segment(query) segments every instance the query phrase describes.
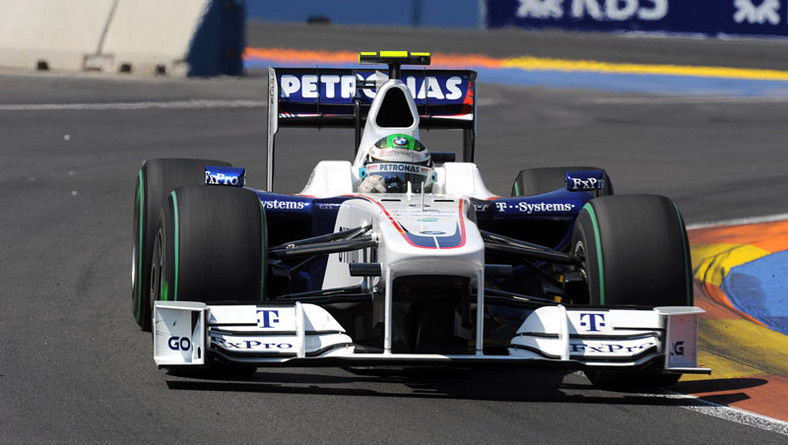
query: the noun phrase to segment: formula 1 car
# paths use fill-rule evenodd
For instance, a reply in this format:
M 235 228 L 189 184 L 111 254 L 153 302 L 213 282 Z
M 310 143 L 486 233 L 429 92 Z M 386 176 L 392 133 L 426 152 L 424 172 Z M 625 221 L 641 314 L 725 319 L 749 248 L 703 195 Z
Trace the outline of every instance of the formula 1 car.
M 682 373 L 709 373 L 697 365 L 697 317 L 704 311 L 694 306 L 686 231 L 677 207 L 667 198 L 653 195 L 616 195 L 605 170 L 580 166 L 523 169 L 515 179 L 510 197 L 499 197 L 487 189 L 474 162 L 476 121 L 476 72 L 464 70 L 403 70 L 401 65 L 429 65 L 431 54 L 402 51 L 360 52 L 359 63 L 387 65 L 387 72 L 372 69 L 270 68 L 267 191 L 245 187 L 246 171 L 215 160 L 156 159 L 145 162 L 138 173 L 134 211 L 132 304 L 137 324 L 153 332 L 155 364 L 170 369 L 209 367 L 250 371 L 265 366 L 415 367 L 422 366 L 551 366 L 582 370 L 597 386 L 660 386 L 676 382 Z M 275 137 L 280 127 L 347 127 L 355 129 L 355 160 L 319 161 L 302 192 L 292 196 L 273 192 Z M 455 162 L 457 153 L 431 152 L 418 139 L 423 128 L 462 130 L 462 162 Z

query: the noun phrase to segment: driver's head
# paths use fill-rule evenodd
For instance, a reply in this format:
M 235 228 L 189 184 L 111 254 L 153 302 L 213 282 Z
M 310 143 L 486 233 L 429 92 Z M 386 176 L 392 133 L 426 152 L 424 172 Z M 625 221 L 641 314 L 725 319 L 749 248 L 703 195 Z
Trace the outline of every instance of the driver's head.
M 366 161 L 361 173 L 363 180 L 359 192 L 398 193 L 408 192 L 408 183 L 411 191 L 417 193 L 421 192 L 423 187 L 425 192 L 431 191 L 434 174 L 431 158 L 429 153 L 422 143 L 411 136 L 403 134 L 393 134 L 378 140 L 369 151 Z

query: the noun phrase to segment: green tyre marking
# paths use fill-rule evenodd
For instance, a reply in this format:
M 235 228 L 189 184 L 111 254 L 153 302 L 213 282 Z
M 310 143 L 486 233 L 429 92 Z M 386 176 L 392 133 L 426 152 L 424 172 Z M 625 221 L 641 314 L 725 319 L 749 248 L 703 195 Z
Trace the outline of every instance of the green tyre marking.
M 604 270 L 604 268 L 602 261 L 601 238 L 596 215 L 592 205 L 589 202 L 584 205 L 583 209 L 588 212 L 593 226 L 595 243 L 596 243 L 596 249 L 599 272 L 599 280 L 600 302 L 601 306 L 605 304 Z
M 175 244 L 174 248 L 175 256 L 175 273 L 174 284 L 173 301 L 177 301 L 178 299 L 179 270 L 179 217 L 177 197 L 174 189 L 171 194 L 173 200 L 174 216 L 174 230 Z
M 141 251 L 144 243 L 143 241 L 144 199 L 143 187 L 144 189 L 144 182 L 141 168 L 138 172 L 138 183 L 136 200 L 139 204 L 139 239 L 136 251 L 137 258 L 136 259 L 137 264 L 136 275 L 137 273 L 138 299 L 137 310 L 135 316 L 136 320 L 140 323 L 142 316 L 142 285 L 139 281 L 140 274 L 142 270 L 142 259 L 143 255 Z
M 160 286 L 160 296 L 162 301 L 168 301 L 169 299 L 169 293 L 168 288 L 169 284 L 166 279 L 161 278 L 163 279 L 160 280 L 161 285 Z
M 685 226 L 679 210 L 676 204 L 671 201 L 675 210 L 680 226 L 683 235 L 681 239 L 685 262 L 684 272 L 685 276 L 686 291 L 687 291 L 686 297 L 687 305 L 693 305 L 692 297 L 692 280 L 689 269 L 689 268 L 685 266 L 691 264 L 691 262 Z
M 518 181 L 515 181 L 514 185 L 515 191 L 515 196 L 519 196 L 520 194 Z

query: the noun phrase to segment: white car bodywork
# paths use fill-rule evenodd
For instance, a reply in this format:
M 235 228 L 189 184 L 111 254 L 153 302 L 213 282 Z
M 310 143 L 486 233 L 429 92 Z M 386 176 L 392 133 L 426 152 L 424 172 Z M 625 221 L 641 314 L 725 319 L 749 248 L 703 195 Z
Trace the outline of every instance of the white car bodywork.
M 569 368 L 602 369 L 630 369 L 664 355 L 664 373 L 707 373 L 709 369 L 697 367 L 697 318 L 704 311 L 693 307 L 658 307 L 651 310 L 626 310 L 592 311 L 572 310 L 560 305 L 537 309 L 525 321 L 512 341 L 509 355 L 486 355 L 480 350 L 471 355 L 424 354 L 374 353 L 356 353 L 351 339 L 327 311 L 316 305 L 297 303 L 291 306 L 243 305 L 208 305 L 198 302 L 156 302 L 154 310 L 154 360 L 160 367 L 204 365 L 208 349 L 228 360 L 261 366 L 304 365 L 321 361 L 328 366 L 347 366 L 405 364 L 452 364 L 470 366 L 483 362 L 511 363 L 516 362 L 537 362 L 558 364 Z
M 511 339 L 507 354 L 490 355 L 484 353 L 485 261 L 485 244 L 476 223 L 472 199 L 485 200 L 495 197 L 485 186 L 475 163 L 449 161 L 436 168 L 436 181 L 430 193 L 378 194 L 356 194 L 367 150 L 380 138 L 393 133 L 419 136 L 419 116 L 407 85 L 395 78 L 384 83 L 373 100 L 355 161 L 322 161 L 316 166 L 300 195 L 321 198 L 348 196 L 340 205 L 334 230 L 370 226 L 369 231 L 378 248 L 329 254 L 323 285 L 324 290 L 359 284 L 372 291 L 373 298 L 383 298 L 384 338 L 382 352 L 359 352 L 345 329 L 326 309 L 311 303 L 214 305 L 184 301 L 156 301 L 153 310 L 154 359 L 159 367 L 204 365 L 208 351 L 232 362 L 267 366 L 323 364 L 327 365 L 448 364 L 471 365 L 483 362 L 516 363 L 552 363 L 571 368 L 594 369 L 631 369 L 664 356 L 664 373 L 705 373 L 709 370 L 697 366 L 697 319 L 703 311 L 695 307 L 659 307 L 652 309 L 577 309 L 558 304 L 541 307 L 531 312 Z M 475 328 L 457 334 L 468 336 L 475 352 L 471 354 L 423 354 L 394 352 L 392 346 L 392 289 L 396 277 L 425 274 L 467 277 L 474 295 Z M 407 96 L 414 122 L 406 128 L 379 127 L 375 120 L 386 92 L 397 88 Z M 349 269 L 351 263 L 367 263 L 373 260 L 381 265 L 381 276 L 352 276 Z

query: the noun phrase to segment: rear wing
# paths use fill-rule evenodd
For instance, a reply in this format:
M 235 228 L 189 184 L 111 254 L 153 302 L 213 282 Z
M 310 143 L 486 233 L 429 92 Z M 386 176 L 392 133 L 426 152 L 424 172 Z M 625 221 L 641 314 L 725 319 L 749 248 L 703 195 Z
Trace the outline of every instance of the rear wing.
M 268 190 L 272 192 L 275 137 L 280 127 L 305 127 L 320 128 L 327 127 L 354 128 L 356 132 L 354 151 L 358 149 L 365 120 L 378 86 L 388 80 L 386 73 L 373 69 L 305 68 L 269 68 L 268 137 Z M 476 72 L 468 70 L 447 70 L 419 69 L 421 70 L 401 70 L 401 80 L 410 88 L 420 119 L 420 129 L 461 129 L 463 133 L 463 161 L 473 162 L 476 128 Z

